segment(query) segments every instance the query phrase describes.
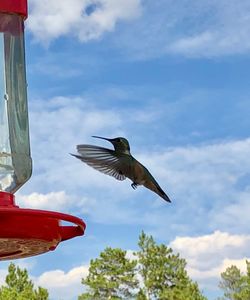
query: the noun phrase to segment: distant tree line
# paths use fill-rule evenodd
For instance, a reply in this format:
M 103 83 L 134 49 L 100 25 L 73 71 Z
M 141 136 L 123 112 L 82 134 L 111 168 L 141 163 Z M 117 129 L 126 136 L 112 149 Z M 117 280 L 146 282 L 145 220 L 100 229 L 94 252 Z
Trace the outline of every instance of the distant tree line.
M 90 260 L 89 275 L 81 280 L 86 290 L 78 298 L 78 300 L 131 300 L 208 300 L 199 288 L 198 284 L 189 277 L 186 270 L 186 261 L 177 254 L 174 253 L 172 249 L 163 244 L 157 244 L 154 240 L 152 236 L 148 236 L 142 231 L 138 242 L 139 250 L 129 257 L 128 252 L 119 248 L 114 248 L 108 247 L 101 252 L 98 258 Z M 33 283 L 29 278 L 27 270 L 19 267 L 12 263 L 8 267 L 8 273 L 5 279 L 5 284 L 0 287 L 0 300 L 49 300 L 49 292 L 45 288 L 39 287 L 35 288 Z M 221 279 L 219 286 L 223 293 L 223 297 L 217 298 L 217 300 L 250 300 L 250 262 L 246 261 L 247 270 L 246 274 L 242 273 L 236 266 L 232 266 L 226 269 L 221 275 Z

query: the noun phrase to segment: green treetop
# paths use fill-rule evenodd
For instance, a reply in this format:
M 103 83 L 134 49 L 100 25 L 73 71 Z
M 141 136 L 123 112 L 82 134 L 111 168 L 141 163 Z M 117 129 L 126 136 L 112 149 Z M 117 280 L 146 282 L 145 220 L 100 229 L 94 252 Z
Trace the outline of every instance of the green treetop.
M 91 300 L 98 299 L 110 299 L 114 300 L 123 299 L 132 299 L 138 284 L 136 277 L 136 270 L 135 272 L 136 261 L 126 258 L 126 251 L 117 248 L 115 249 L 108 247 L 104 251 L 100 253 L 100 258 L 95 259 L 90 261 L 89 273 L 86 279 L 82 279 L 82 283 L 88 287 L 88 291 L 79 296 L 79 300 L 87 299 Z
M 35 290 L 34 285 L 30 279 L 29 281 L 28 273 L 26 269 L 23 270 L 15 266 L 15 264 L 11 263 L 8 268 L 8 274 L 5 280 L 7 286 L 0 287 L 0 300 L 48 300 L 49 295 L 47 290 L 43 288 L 39 287 Z
M 250 262 L 246 261 L 247 270 L 246 274 L 243 274 L 236 266 L 232 265 L 232 266 L 227 268 L 226 271 L 221 274 L 221 280 L 219 286 L 223 291 L 224 292 L 224 296 L 219 299 L 224 300 L 224 299 L 237 300 L 249 300 L 250 298 Z
M 204 300 L 206 299 L 199 290 L 198 285 L 189 278 L 185 269 L 186 267 L 186 261 L 179 256 L 179 254 L 174 254 L 172 249 L 163 244 L 157 245 L 152 236 L 147 236 L 143 231 L 139 238 L 139 244 L 140 249 L 137 253 L 138 259 L 138 268 L 143 280 L 143 292 L 146 299 L 187 300 Z
M 137 259 L 131 260 L 126 257 L 126 251 L 119 249 L 107 248 L 101 253 L 99 258 L 90 261 L 89 275 L 81 281 L 87 288 L 86 292 L 79 296 L 78 300 L 101 300 L 110 299 L 114 300 L 123 299 L 150 300 L 154 299 L 165 300 L 206 300 L 199 290 L 198 285 L 189 278 L 185 269 L 186 265 L 185 260 L 180 258 L 178 254 L 174 254 L 172 249 L 162 244 L 157 245 L 151 236 L 147 236 L 143 231 L 139 238 L 139 251 L 133 253 Z

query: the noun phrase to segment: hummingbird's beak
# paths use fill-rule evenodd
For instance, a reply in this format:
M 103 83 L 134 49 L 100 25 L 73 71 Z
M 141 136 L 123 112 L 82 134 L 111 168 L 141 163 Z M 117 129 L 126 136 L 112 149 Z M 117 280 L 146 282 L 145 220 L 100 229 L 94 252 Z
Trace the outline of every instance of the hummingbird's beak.
M 113 139 L 106 138 L 98 136 L 92 136 L 92 137 L 101 139 L 106 140 L 110 142 L 112 142 Z

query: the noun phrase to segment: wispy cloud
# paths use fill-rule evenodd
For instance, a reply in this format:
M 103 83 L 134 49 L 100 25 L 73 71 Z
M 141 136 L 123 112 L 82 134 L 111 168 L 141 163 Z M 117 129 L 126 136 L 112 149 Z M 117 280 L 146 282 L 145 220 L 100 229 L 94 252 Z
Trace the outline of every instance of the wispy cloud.
M 217 230 L 218 228 L 232 232 L 242 232 L 249 233 L 246 223 L 248 219 L 248 214 L 240 213 L 243 209 L 247 212 L 249 207 L 245 205 L 250 196 L 249 191 L 249 181 L 245 181 L 239 186 L 242 178 L 248 174 L 250 166 L 247 159 L 250 148 L 250 139 L 240 141 L 222 142 L 210 145 L 206 145 L 191 147 L 178 147 L 151 153 L 146 153 L 138 156 L 141 162 L 156 174 L 159 182 L 166 190 L 173 202 L 167 211 L 162 211 L 156 206 L 144 215 L 143 220 L 148 221 L 152 224 L 154 229 L 152 233 L 156 236 L 166 239 L 173 234 L 188 234 L 194 231 L 204 233 L 208 230 Z M 234 220 L 241 220 L 239 221 L 232 221 L 232 215 Z M 175 213 L 171 212 L 174 208 Z
M 175 1 L 170 0 L 166 1 L 156 1 L 158 2 L 144 1 L 143 17 L 135 21 L 133 25 L 133 31 L 126 27 L 122 28 L 119 34 L 119 44 L 133 57 L 139 59 L 147 59 L 167 55 L 179 55 L 187 57 L 202 57 L 209 58 L 229 55 L 249 53 L 250 49 L 250 43 L 248 38 L 248 33 L 250 29 L 249 20 L 250 16 L 249 9 L 249 1 L 243 0 L 236 2 L 231 0 L 213 1 L 203 0 L 205 1 Z
M 140 0 L 119 1 L 107 0 L 76 0 L 70 1 L 64 0 L 59 2 L 55 0 L 37 1 L 39 0 L 30 0 L 30 16 L 28 22 L 28 28 L 33 34 L 36 40 L 46 44 L 55 39 L 61 36 L 70 35 L 76 37 L 83 42 L 100 38 L 105 32 L 113 31 L 117 22 L 130 20 L 139 16 L 140 15 L 141 7 Z
M 212 1 L 204 0 L 198 2 L 194 0 L 189 1 L 185 0 L 177 1 L 170 0 L 158 2 L 134 0 L 124 1 L 102 0 L 76 0 L 69 2 L 65 0 L 61 2 L 45 0 L 47 1 L 30 0 L 30 16 L 28 20 L 28 29 L 32 32 L 34 39 L 47 45 L 56 38 L 63 36 L 75 36 L 81 43 L 99 39 L 107 32 L 115 32 L 113 43 L 124 52 L 129 53 L 130 58 L 147 59 L 160 56 L 176 54 L 188 57 L 204 57 L 208 58 L 229 55 L 249 53 L 250 49 L 250 43 L 248 38 L 250 13 L 249 0 L 243 0 L 236 2 L 232 0 Z M 122 26 L 115 26 L 122 21 Z M 132 23 L 127 24 L 128 20 Z
M 223 228 L 235 232 L 241 232 L 243 231 L 248 232 L 248 227 L 249 223 L 248 221 L 250 209 L 250 202 L 249 204 L 250 194 L 249 182 L 250 176 L 247 172 L 241 176 L 237 178 L 235 196 L 237 200 L 230 204 L 223 207 L 219 210 L 215 211 L 212 217 L 212 222 L 214 222 L 219 228 Z M 239 188 L 238 189 L 238 185 L 244 177 L 249 181 L 242 184 L 244 185 Z
M 141 188 L 136 191 L 132 190 L 128 181 L 122 182 L 117 182 L 112 178 L 94 170 L 67 154 L 75 151 L 75 145 L 82 143 L 97 143 L 89 136 L 96 134 L 107 136 L 115 136 L 124 135 L 125 131 L 135 129 L 126 125 L 129 117 L 129 112 L 126 108 L 122 110 L 117 107 L 111 109 L 101 108 L 81 97 L 56 97 L 45 101 L 32 101 L 30 118 L 32 126 L 31 137 L 34 162 L 34 175 L 22 192 L 21 201 L 27 201 L 39 207 L 43 205 L 58 210 L 79 209 L 78 202 L 84 203 L 81 211 L 89 215 L 93 221 L 110 224 L 114 223 L 147 224 L 159 236 L 166 238 L 167 234 L 178 233 L 187 234 L 195 228 L 202 230 L 202 224 L 206 224 L 206 228 L 216 230 L 221 225 L 224 230 L 228 230 L 227 215 L 230 219 L 230 211 L 240 212 L 240 209 L 230 209 L 231 206 L 241 207 L 248 196 L 248 182 L 241 179 L 249 173 L 248 155 L 250 150 L 250 139 L 226 141 L 220 141 L 209 144 L 192 146 L 170 147 L 159 146 L 152 148 L 135 148 L 133 154 L 150 170 L 164 190 L 168 193 L 173 203 L 168 207 L 150 191 Z M 149 110 L 149 118 L 144 117 L 142 121 L 154 119 Z M 242 225 L 247 219 L 247 215 L 241 218 Z M 133 114 L 137 119 L 137 109 L 133 109 Z M 143 203 L 147 203 L 151 209 L 145 209 Z M 218 217 L 225 209 L 224 218 Z M 31 200 L 37 196 L 41 201 Z M 169 223 L 166 231 L 166 217 Z M 49 203 L 55 198 L 54 205 Z M 100 142 L 105 146 L 110 147 L 104 142 Z M 166 209 L 161 210 L 164 204 Z M 138 106 L 139 115 L 141 110 Z

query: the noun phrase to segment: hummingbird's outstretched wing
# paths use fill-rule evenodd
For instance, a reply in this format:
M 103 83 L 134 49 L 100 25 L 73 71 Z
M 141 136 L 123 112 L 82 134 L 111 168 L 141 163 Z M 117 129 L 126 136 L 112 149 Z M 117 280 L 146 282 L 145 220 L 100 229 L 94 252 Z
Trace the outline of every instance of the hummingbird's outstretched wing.
M 119 159 L 116 155 L 114 150 L 109 149 L 97 146 L 89 145 L 77 145 L 77 150 L 79 154 L 80 155 L 70 154 L 72 155 L 99 171 L 108 175 L 112 176 L 118 180 L 125 180 L 126 178 L 122 171 L 124 166 L 121 163 Z

